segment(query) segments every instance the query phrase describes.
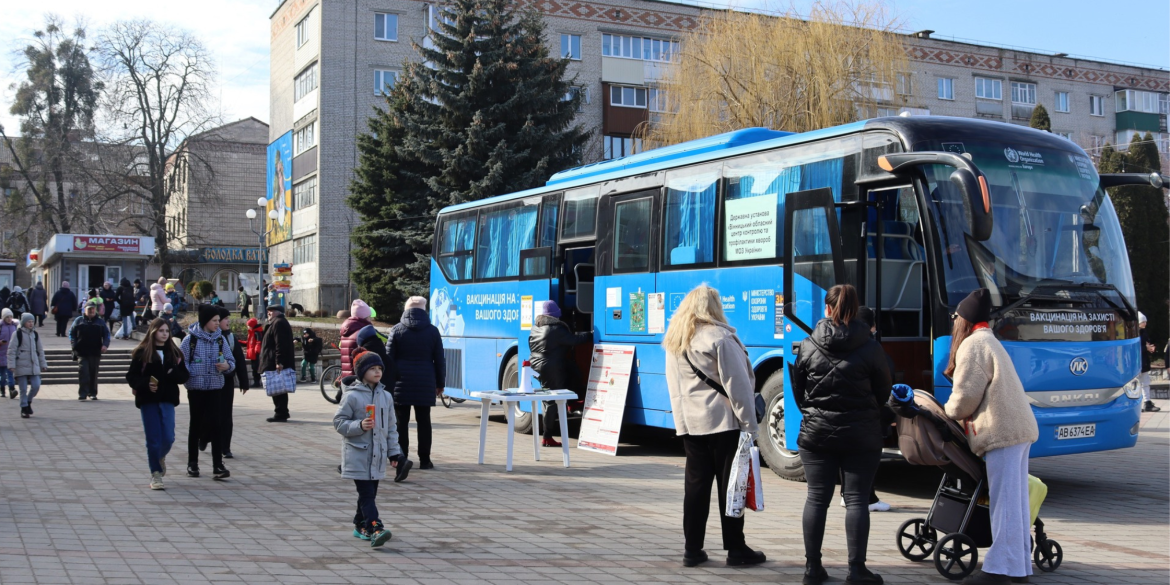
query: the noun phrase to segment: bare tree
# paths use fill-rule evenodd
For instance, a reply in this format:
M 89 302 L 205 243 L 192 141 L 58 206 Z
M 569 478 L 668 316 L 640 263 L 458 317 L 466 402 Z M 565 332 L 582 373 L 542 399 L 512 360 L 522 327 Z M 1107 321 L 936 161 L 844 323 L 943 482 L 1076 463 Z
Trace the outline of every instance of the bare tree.
M 90 190 L 79 185 L 76 171 L 77 145 L 84 139 L 93 136 L 95 109 L 103 84 L 95 79 L 89 57 L 93 50 L 85 46 L 86 32 L 84 23 L 78 23 L 70 34 L 60 16 L 48 15 L 43 29 L 33 32 L 33 41 L 22 50 L 25 79 L 12 86 L 16 93 L 9 111 L 20 118 L 20 138 L 13 138 L 0 124 L 0 137 L 13 171 L 6 181 L 20 180 L 19 197 L 8 200 L 5 211 L 10 215 L 22 219 L 20 234 L 40 224 L 56 232 L 69 232 L 77 221 L 86 216 L 85 202 Z
M 681 53 L 668 68 L 661 86 L 666 90 L 666 111 L 639 128 L 639 135 L 649 145 L 667 145 L 747 127 L 760 126 L 800 132 L 841 124 L 871 116 L 878 105 L 892 101 L 898 73 L 905 70 L 906 54 L 896 31 L 898 27 L 880 1 L 840 1 L 816 2 L 810 15 L 803 17 L 791 6 L 782 16 L 726 11 L 707 18 L 681 39 Z
M 138 231 L 155 236 L 157 254 L 164 274 L 171 275 L 168 253 L 169 228 L 166 218 L 167 206 L 174 191 L 167 183 L 177 159 L 173 155 L 187 138 L 210 130 L 217 126 L 220 118 L 212 106 L 215 68 L 208 51 L 201 41 L 189 32 L 146 20 L 117 22 L 102 33 L 98 43 L 99 63 L 106 82 L 104 109 L 115 131 L 108 141 L 123 148 L 121 157 L 102 163 L 102 191 L 106 201 L 120 205 L 125 202 L 141 204 L 141 213 L 127 219 Z M 208 175 L 212 174 L 211 165 L 195 156 L 185 156 L 186 164 L 203 164 Z

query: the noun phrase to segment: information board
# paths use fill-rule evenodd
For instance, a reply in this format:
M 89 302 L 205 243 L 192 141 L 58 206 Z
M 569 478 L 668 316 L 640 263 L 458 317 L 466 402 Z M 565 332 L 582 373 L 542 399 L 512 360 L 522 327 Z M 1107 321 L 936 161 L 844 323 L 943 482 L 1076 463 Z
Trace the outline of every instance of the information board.
M 636 347 L 629 345 L 596 344 L 593 350 L 578 444 L 578 448 L 616 456 Z

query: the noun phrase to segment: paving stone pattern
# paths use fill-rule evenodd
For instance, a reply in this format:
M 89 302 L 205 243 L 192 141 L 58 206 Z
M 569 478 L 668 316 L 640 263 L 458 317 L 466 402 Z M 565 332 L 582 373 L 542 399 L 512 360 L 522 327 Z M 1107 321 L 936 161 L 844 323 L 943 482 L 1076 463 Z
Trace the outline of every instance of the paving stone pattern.
M 415 470 L 405 484 L 382 483 L 378 506 L 395 537 L 377 551 L 349 535 L 356 497 L 352 483 L 338 478 L 340 439 L 330 426 L 333 408 L 307 385 L 291 399 L 293 423 L 265 424 L 272 402 L 258 390 L 237 399 L 230 481 L 184 477 L 187 404 L 178 407 L 177 437 L 164 492 L 150 492 L 140 420 L 125 386 L 103 386 L 100 402 L 77 402 L 74 385 L 44 387 L 31 420 L 20 420 L 16 400 L 0 402 L 0 583 L 500 583 L 799 583 L 804 566 L 800 519 L 805 485 L 766 477 L 766 512 L 748 514 L 748 543 L 768 553 L 767 565 L 737 570 L 723 566 L 716 517 L 711 518 L 707 538 L 712 561 L 692 570 L 681 567 L 682 452 L 669 434 L 636 432 L 617 458 L 573 450 L 573 468 L 563 469 L 558 450 L 545 449 L 542 462 L 532 462 L 529 438 L 518 437 L 514 473 L 503 472 L 505 427 L 497 421 L 490 425 L 486 466 L 477 466 L 478 407 L 467 404 L 435 411 L 435 471 Z M 1167 583 L 1170 578 L 1168 417 L 1145 414 L 1143 436 L 1136 449 L 1033 461 L 1033 473 L 1045 479 L 1051 490 L 1042 514 L 1051 536 L 1063 544 L 1066 561 L 1057 573 L 1035 575 L 1033 583 Z M 890 583 L 944 583 L 931 564 L 906 562 L 897 552 L 893 535 L 903 520 L 925 514 L 939 477 L 933 470 L 888 463 L 879 474 L 878 491 L 896 510 L 873 515 L 869 565 Z M 825 543 L 826 565 L 838 584 L 845 577 L 844 509 L 832 507 Z

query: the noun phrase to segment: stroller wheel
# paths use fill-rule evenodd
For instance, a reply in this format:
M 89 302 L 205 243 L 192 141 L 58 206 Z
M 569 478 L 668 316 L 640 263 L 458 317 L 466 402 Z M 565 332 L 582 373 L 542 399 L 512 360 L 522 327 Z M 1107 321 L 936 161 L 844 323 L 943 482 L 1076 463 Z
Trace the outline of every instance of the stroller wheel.
M 945 536 L 938 542 L 933 552 L 936 569 L 943 576 L 951 580 L 960 580 L 970 575 L 975 570 L 978 559 L 978 550 L 972 538 L 962 533 L 953 533 Z
M 1033 557 L 1036 566 L 1043 572 L 1053 572 L 1061 565 L 1063 558 L 1063 553 L 1062 548 L 1057 541 L 1051 539 L 1047 539 L 1034 548 Z
M 932 554 L 937 542 L 937 531 L 927 524 L 925 518 L 915 518 L 905 521 L 898 530 L 897 539 L 897 545 L 899 550 L 904 557 L 915 562 L 921 562 Z
M 452 403 L 452 399 L 445 394 L 441 394 L 440 399 L 445 408 L 450 408 Z

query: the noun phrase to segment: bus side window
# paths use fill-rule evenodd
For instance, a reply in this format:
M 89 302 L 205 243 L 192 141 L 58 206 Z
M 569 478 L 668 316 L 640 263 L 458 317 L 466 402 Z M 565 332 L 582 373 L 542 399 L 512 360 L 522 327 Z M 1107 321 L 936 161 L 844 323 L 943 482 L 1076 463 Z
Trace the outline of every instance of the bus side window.
M 649 268 L 651 226 L 652 198 L 648 197 L 619 203 L 615 207 L 613 264 L 614 272 L 648 272 Z
M 710 265 L 714 263 L 714 229 L 716 213 L 716 200 L 720 176 L 720 165 L 710 165 L 669 173 L 666 180 L 666 197 L 664 239 L 662 247 L 663 267 L 692 267 L 696 265 Z
M 532 248 L 534 243 L 539 199 L 522 202 L 521 206 L 511 206 L 487 210 L 480 213 L 479 238 L 477 247 L 476 278 L 486 280 L 515 277 L 520 275 L 520 250 Z
M 475 230 L 476 218 L 473 213 L 471 216 L 444 220 L 440 232 L 439 265 L 447 279 L 452 282 L 471 281 L 472 275 L 473 251 L 475 239 Z

